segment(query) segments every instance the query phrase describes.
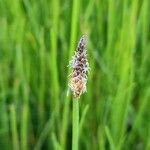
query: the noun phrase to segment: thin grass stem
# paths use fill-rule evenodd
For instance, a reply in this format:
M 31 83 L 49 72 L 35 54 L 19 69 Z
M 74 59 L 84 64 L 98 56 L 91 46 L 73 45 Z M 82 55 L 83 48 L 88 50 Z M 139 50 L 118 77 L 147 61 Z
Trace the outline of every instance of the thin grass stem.
M 78 150 L 78 146 L 79 132 L 79 103 L 78 99 L 73 99 L 73 116 L 72 120 L 73 118 L 72 123 L 73 121 L 72 130 L 72 150 Z

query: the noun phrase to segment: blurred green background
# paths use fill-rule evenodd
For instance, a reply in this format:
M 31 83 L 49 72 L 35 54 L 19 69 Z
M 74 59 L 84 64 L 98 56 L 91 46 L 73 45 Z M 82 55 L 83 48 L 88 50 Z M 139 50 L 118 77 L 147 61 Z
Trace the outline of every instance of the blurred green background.
M 71 149 L 72 129 L 72 98 L 67 96 L 69 70 L 67 66 L 76 48 L 77 42 L 84 33 L 88 36 L 88 43 L 87 47 L 89 63 L 91 68 L 88 80 L 87 91 L 80 99 L 80 129 L 79 150 L 150 150 L 150 49 L 150 0 L 0 0 L 0 150 L 67 150 Z

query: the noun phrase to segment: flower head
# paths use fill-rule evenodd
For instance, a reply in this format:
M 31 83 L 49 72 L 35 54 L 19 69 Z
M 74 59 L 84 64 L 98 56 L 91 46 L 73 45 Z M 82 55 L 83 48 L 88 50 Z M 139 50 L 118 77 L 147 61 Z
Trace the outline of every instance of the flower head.
M 72 70 L 70 77 L 69 84 L 69 86 L 72 92 L 74 97 L 77 98 L 79 98 L 81 94 L 83 94 L 86 90 L 87 77 L 89 69 L 89 66 L 87 58 L 87 53 L 85 52 L 87 52 L 85 48 L 86 47 L 87 39 L 85 36 L 82 36 L 80 39 L 80 40 L 77 47 L 74 55 L 72 59 L 69 64 L 69 65 Z

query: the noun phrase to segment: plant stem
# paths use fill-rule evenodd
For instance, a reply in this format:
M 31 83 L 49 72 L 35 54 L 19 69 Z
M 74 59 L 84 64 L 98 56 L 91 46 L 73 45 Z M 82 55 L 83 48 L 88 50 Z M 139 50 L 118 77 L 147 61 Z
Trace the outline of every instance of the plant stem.
M 72 124 L 72 150 L 78 150 L 78 139 L 79 125 L 79 104 L 78 99 L 73 99 L 73 119 L 72 117 L 73 121 L 72 119 L 73 126 Z
M 63 117 L 62 122 L 62 126 L 60 138 L 61 140 L 60 141 L 61 145 L 63 148 L 64 150 L 66 147 L 66 139 L 67 135 L 66 137 L 67 133 L 66 135 L 67 131 L 68 123 L 68 116 L 70 109 L 69 110 L 70 97 L 70 93 L 68 93 L 68 96 L 67 94 L 66 99 L 64 105 L 63 115 L 62 119 Z M 68 89 L 67 93 L 69 91 Z
M 16 116 L 15 107 L 16 106 L 12 105 L 10 107 L 10 121 L 11 127 L 12 137 L 13 149 L 15 150 L 19 150 L 19 143 L 18 138 L 17 125 L 17 121 Z

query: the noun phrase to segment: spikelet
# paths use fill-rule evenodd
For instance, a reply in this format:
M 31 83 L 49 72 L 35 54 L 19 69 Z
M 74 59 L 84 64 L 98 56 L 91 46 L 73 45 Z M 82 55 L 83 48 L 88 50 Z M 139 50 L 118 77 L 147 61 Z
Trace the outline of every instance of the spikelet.
M 76 50 L 74 56 L 73 56 L 71 61 L 70 61 L 69 65 L 72 70 L 71 74 L 70 75 L 69 86 L 71 90 L 74 97 L 75 98 L 79 98 L 86 90 L 87 77 L 89 69 L 89 65 L 88 63 L 86 49 L 85 50 L 87 40 L 85 36 L 83 36 L 81 37 Z

